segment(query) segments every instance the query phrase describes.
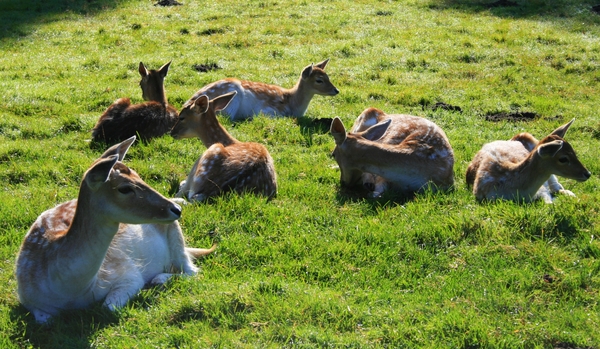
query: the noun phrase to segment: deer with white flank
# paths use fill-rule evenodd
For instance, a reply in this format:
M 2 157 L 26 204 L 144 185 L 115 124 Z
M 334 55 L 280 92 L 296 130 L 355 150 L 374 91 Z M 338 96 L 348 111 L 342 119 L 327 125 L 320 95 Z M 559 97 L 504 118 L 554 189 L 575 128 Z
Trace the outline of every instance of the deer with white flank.
M 132 105 L 129 98 L 121 98 L 115 101 L 101 116 L 92 131 L 92 137 L 94 141 L 103 141 L 107 143 L 116 143 L 136 135 L 145 141 L 167 134 L 177 120 L 178 114 L 176 109 L 168 104 L 164 87 L 164 79 L 167 74 L 171 62 L 167 63 L 157 70 L 148 70 L 141 61 L 138 69 L 141 77 L 140 86 L 142 90 L 142 97 L 146 102 Z
M 557 175 L 583 182 L 590 178 L 591 174 L 578 159 L 572 146 L 563 138 L 574 119 L 568 123 L 559 127 L 539 142 L 530 133 L 522 133 L 515 136 L 510 141 L 495 141 L 484 145 L 481 150 L 477 153 L 467 169 L 466 178 L 467 185 L 473 187 L 473 192 L 478 201 L 500 199 L 530 202 L 541 198 L 547 203 L 552 203 L 554 194 L 561 193 L 570 196 L 576 196 L 571 192 L 564 189 L 555 176 Z
M 215 250 L 216 245 L 209 249 L 186 248 L 179 223 L 181 208 L 146 184 L 136 173 L 121 162 L 135 137 L 125 141 L 110 148 L 92 164 L 83 177 L 78 198 L 61 204 L 42 213 L 33 224 L 23 241 L 16 263 L 16 275 L 20 302 L 33 314 L 37 322 L 46 322 L 62 310 L 85 308 L 97 301 L 104 300 L 104 305 L 113 310 L 121 307 L 146 284 L 162 284 L 175 274 L 195 275 L 198 269 L 191 260 L 208 254 Z
M 246 81 L 230 78 L 221 80 L 208 84 L 195 93 L 185 104 L 191 103 L 201 95 L 206 95 L 211 99 L 232 92 L 237 92 L 237 96 L 222 112 L 232 120 L 239 120 L 249 118 L 260 113 L 270 116 L 303 117 L 312 98 L 316 95 L 335 96 L 340 92 L 330 81 L 325 69 L 329 59 L 317 64 L 312 64 L 304 68 L 296 85 L 290 89 L 258 82 Z
M 347 133 L 341 120 L 337 117 L 333 120 L 330 131 L 334 138 L 336 145 L 333 155 L 339 166 L 341 174 L 341 184 L 345 186 L 353 186 L 361 182 L 373 191 L 372 197 L 380 196 L 388 187 L 409 195 L 429 187 L 433 190 L 448 190 L 454 185 L 453 167 L 454 163 L 453 151 L 443 130 L 433 122 L 420 117 L 401 114 L 387 114 L 377 108 L 367 108 L 357 119 L 353 127 L 353 132 Z
M 241 142 L 231 136 L 219 122 L 216 116 L 216 112 L 225 109 L 236 95 L 236 91 L 211 99 L 205 95 L 200 96 L 191 102 L 187 102 L 182 108 L 178 122 L 171 131 L 171 135 L 176 139 L 199 137 L 204 145 L 208 148 L 196 162 L 188 176 L 187 180 L 182 182 L 177 197 L 183 197 L 191 201 L 202 201 L 228 191 L 243 192 L 250 192 L 266 196 L 270 198 L 276 195 L 277 188 L 276 175 L 273 161 L 267 149 L 261 144 L 249 142 Z

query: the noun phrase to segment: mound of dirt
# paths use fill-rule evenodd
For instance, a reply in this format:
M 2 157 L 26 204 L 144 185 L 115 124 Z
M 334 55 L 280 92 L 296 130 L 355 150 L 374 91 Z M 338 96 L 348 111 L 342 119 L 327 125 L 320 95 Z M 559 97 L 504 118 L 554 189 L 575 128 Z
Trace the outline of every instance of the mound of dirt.
M 195 70 L 199 72 L 209 72 L 209 71 L 221 69 L 216 63 L 207 63 L 205 64 L 195 64 L 191 67 Z
M 496 122 L 503 121 L 530 121 L 536 119 L 539 115 L 533 112 L 500 112 L 502 113 L 489 114 L 484 117 L 488 121 Z
M 441 109 L 451 111 L 463 112 L 461 107 L 448 104 L 447 104 L 443 102 L 438 102 L 434 104 L 429 107 L 433 110 Z
M 183 4 L 175 0 L 161 0 L 154 4 L 154 6 L 179 6 L 183 5 Z

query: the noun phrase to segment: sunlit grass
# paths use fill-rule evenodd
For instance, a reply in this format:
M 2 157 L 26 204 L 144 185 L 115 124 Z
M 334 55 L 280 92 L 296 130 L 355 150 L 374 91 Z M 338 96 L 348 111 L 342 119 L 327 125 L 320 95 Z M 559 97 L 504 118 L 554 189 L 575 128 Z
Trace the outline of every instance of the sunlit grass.
M 103 347 L 257 347 L 554 348 L 600 348 L 598 294 L 600 284 L 599 200 L 597 151 L 600 123 L 597 118 L 597 92 L 600 79 L 600 20 L 587 1 L 519 1 L 519 7 L 489 8 L 474 0 L 350 1 L 253 1 L 185 2 L 183 6 L 161 7 L 150 1 L 74 1 L 60 3 L 33 1 L 0 3 L 0 179 L 3 184 L 0 193 L 0 347 Z M 177 278 L 163 288 L 145 289 L 124 309 L 112 315 L 98 305 L 88 310 L 64 312 L 49 326 L 39 326 L 17 301 L 14 262 L 23 236 L 40 212 L 76 196 L 81 176 L 103 149 L 90 145 L 90 129 L 107 106 L 120 96 L 141 102 L 137 66 L 141 60 L 151 69 L 173 60 L 165 85 L 170 103 L 178 108 L 205 83 L 229 76 L 292 87 L 304 66 L 331 58 L 327 71 L 341 93 L 334 97 L 315 96 L 302 120 L 256 117 L 253 121 L 233 123 L 221 117 L 221 122 L 237 139 L 264 143 L 274 157 L 280 190 L 271 202 L 255 196 L 226 195 L 209 204 L 186 206 L 181 221 L 188 244 L 204 248 L 211 244 L 210 230 L 220 245 L 215 255 L 196 262 L 203 268 L 195 278 Z M 427 117 L 445 129 L 455 152 L 456 189 L 449 193 L 425 193 L 408 200 L 386 195 L 377 201 L 339 187 L 339 171 L 330 155 L 334 143 L 325 126 L 312 125 L 312 119 L 339 117 L 348 125 L 368 106 Z M 484 143 L 527 131 L 540 138 L 571 118 L 577 118 L 566 137 L 593 175 L 589 182 L 560 181 L 579 197 L 559 197 L 554 204 L 477 203 L 463 180 L 469 161 Z M 125 161 L 160 192 L 170 196 L 205 148 L 198 139 L 176 141 L 167 136 L 146 144 L 134 144 Z M 528 122 L 486 122 L 486 114 L 530 111 L 538 116 Z M 463 113 L 430 108 L 439 101 L 461 108 Z M 220 69 L 202 73 L 193 66 L 212 63 Z

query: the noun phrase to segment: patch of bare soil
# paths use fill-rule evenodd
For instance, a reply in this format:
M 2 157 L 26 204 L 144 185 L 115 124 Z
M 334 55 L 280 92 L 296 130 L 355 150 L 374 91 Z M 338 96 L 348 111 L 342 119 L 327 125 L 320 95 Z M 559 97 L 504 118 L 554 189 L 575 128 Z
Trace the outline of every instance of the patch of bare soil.
M 539 115 L 533 112 L 500 112 L 502 113 L 489 114 L 484 117 L 488 121 L 496 122 L 503 121 L 530 121 L 536 119 Z
M 451 111 L 462 112 L 462 108 L 458 106 L 451 105 L 443 102 L 438 102 L 430 106 L 430 109 L 435 110 L 439 109 Z
M 199 72 L 209 72 L 209 71 L 221 69 L 216 63 L 207 63 L 205 64 L 195 64 L 191 67 L 195 70 Z
M 154 6 L 179 6 L 183 5 L 183 4 L 175 0 L 161 0 L 154 4 Z

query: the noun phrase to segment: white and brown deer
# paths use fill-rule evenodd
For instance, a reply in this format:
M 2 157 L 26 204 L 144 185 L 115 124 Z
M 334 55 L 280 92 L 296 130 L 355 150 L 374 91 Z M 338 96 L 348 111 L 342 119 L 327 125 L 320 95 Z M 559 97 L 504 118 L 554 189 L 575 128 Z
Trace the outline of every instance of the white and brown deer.
M 336 146 L 333 155 L 339 166 L 341 174 L 341 185 L 353 186 L 362 182 L 373 190 L 372 197 L 380 196 L 388 187 L 405 194 L 417 192 L 429 187 L 433 190 L 448 190 L 454 185 L 454 157 L 452 148 L 443 130 L 433 122 L 420 117 L 402 114 L 387 114 L 377 108 L 367 108 L 357 119 L 353 127 L 353 132 L 347 133 L 341 119 L 336 117 L 332 122 L 330 131 L 335 140 Z
M 473 192 L 478 201 L 500 199 L 530 202 L 541 198 L 547 203 L 552 203 L 554 195 L 558 193 L 575 196 L 572 192 L 564 189 L 557 179 L 556 175 L 580 181 L 585 181 L 590 178 L 591 174 L 578 159 L 572 146 L 563 138 L 574 120 L 561 126 L 540 141 L 528 133 L 522 133 L 515 136 L 510 141 L 495 141 L 484 145 L 468 166 L 466 177 L 467 186 L 473 186 Z
M 302 117 L 306 112 L 310 102 L 314 95 L 336 96 L 339 91 L 330 81 L 325 69 L 329 59 L 317 64 L 312 64 L 304 68 L 298 81 L 295 86 L 289 89 L 274 85 L 231 78 L 221 80 L 208 84 L 195 93 L 185 104 L 189 104 L 202 95 L 206 95 L 211 99 L 232 92 L 237 92 L 237 96 L 222 112 L 232 120 L 247 119 L 260 113 L 270 116 Z
M 135 137 L 109 148 L 84 174 L 77 199 L 63 203 L 42 213 L 33 224 L 23 241 L 16 263 L 16 275 L 20 302 L 33 314 L 38 322 L 45 322 L 62 310 L 86 308 L 94 302 L 104 300 L 104 305 L 113 310 L 122 306 L 146 284 L 162 284 L 175 274 L 196 275 L 198 268 L 192 263 L 192 259 L 209 254 L 215 249 L 197 249 L 184 247 L 184 239 L 179 223 L 181 208 L 146 184 L 136 173 L 121 162 Z
M 271 198 L 276 195 L 277 187 L 276 175 L 273 160 L 268 151 L 263 145 L 251 142 L 241 142 L 232 137 L 218 121 L 216 112 L 224 109 L 235 98 L 236 91 L 210 99 L 207 95 L 202 95 L 192 101 L 185 104 L 181 111 L 178 122 L 171 131 L 171 135 L 176 139 L 199 137 L 203 144 L 208 148 L 196 162 L 186 180 L 181 183 L 177 197 L 183 197 L 191 201 L 202 201 L 228 191 L 243 192 L 250 192 Z
M 132 105 L 129 98 L 121 98 L 115 101 L 101 116 L 92 131 L 92 140 L 97 141 L 103 141 L 107 143 L 119 142 L 136 135 L 145 141 L 158 137 L 168 133 L 177 120 L 178 116 L 177 110 L 168 103 L 164 87 L 164 80 L 167 75 L 171 61 L 167 63 L 157 70 L 148 70 L 141 61 L 138 68 L 141 79 L 140 84 L 143 98 L 146 102 Z

